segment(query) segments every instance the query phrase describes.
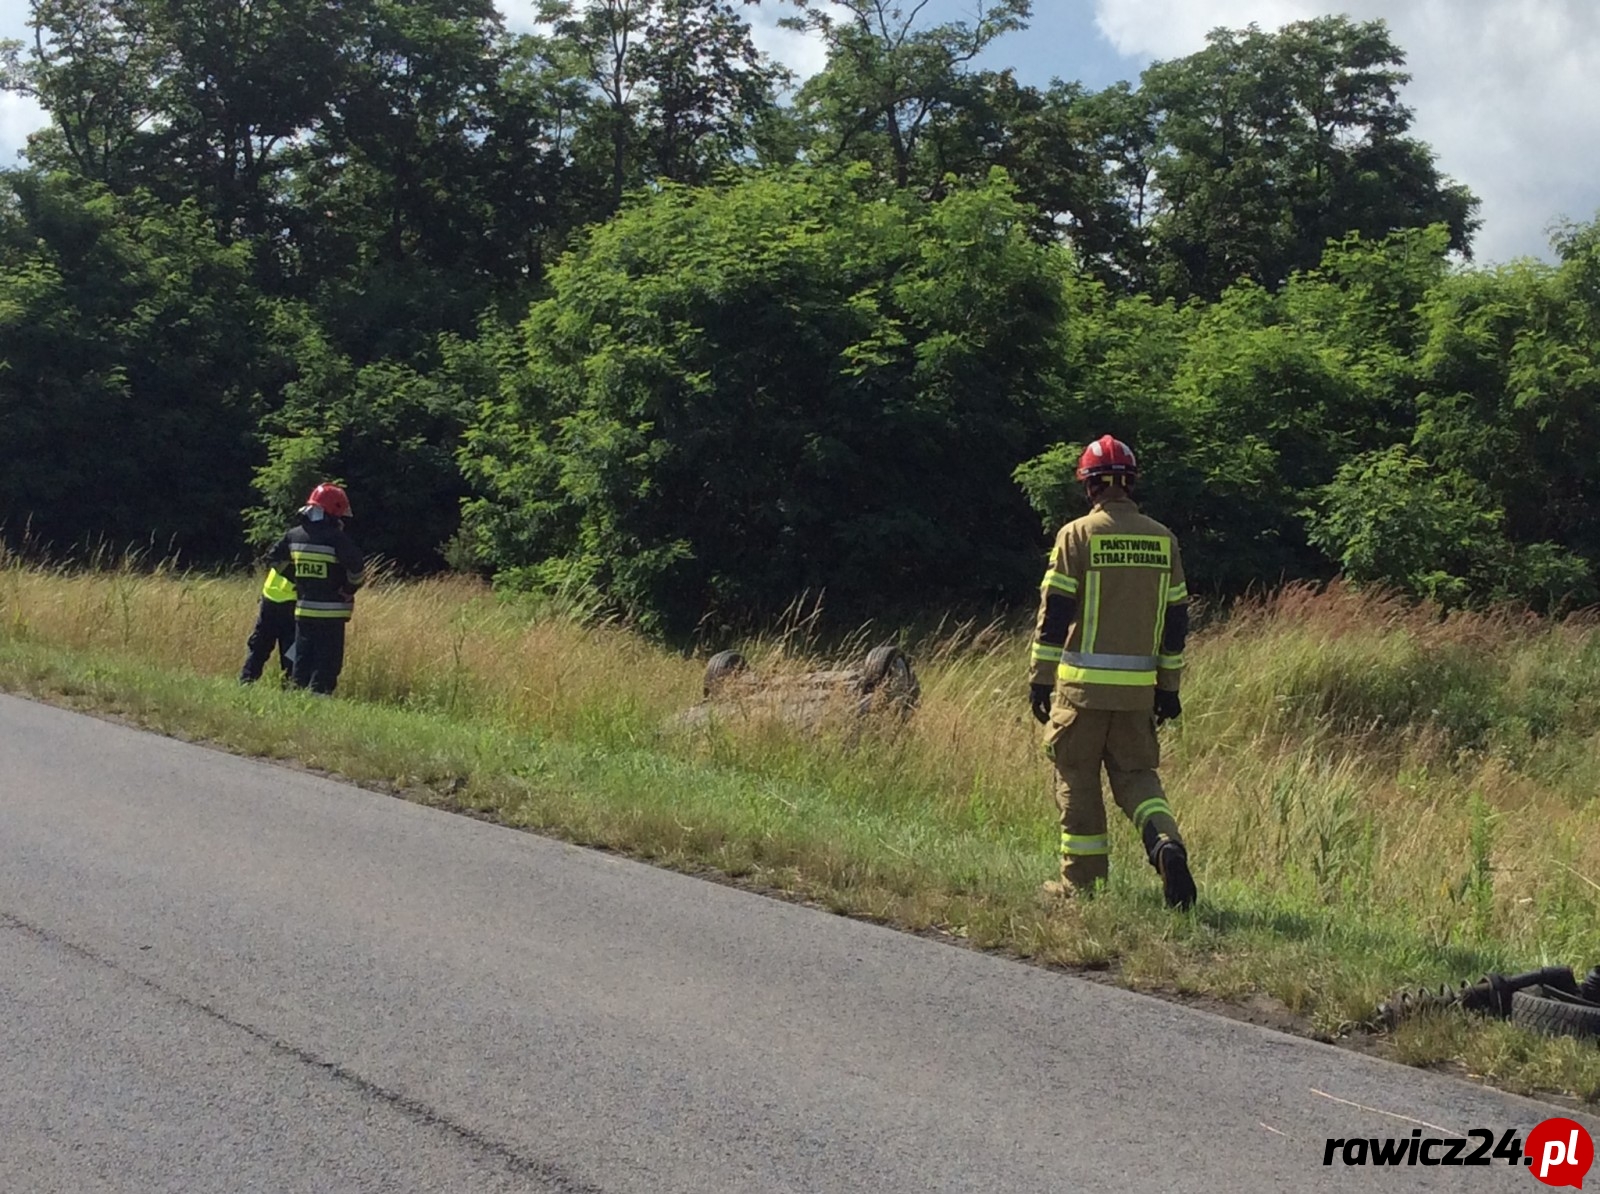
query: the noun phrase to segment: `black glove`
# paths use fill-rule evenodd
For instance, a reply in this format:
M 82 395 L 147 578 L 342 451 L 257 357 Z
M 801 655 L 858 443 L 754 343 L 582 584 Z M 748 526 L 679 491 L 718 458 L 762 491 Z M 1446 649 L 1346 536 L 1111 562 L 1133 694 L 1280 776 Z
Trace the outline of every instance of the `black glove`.
M 1154 708 L 1157 726 L 1169 721 L 1175 721 L 1181 717 L 1182 709 L 1179 693 L 1175 691 L 1158 688 L 1155 692 Z
M 1034 716 L 1039 723 L 1044 724 L 1049 721 L 1051 712 L 1053 696 L 1053 685 L 1047 684 L 1032 684 L 1030 690 L 1030 704 Z

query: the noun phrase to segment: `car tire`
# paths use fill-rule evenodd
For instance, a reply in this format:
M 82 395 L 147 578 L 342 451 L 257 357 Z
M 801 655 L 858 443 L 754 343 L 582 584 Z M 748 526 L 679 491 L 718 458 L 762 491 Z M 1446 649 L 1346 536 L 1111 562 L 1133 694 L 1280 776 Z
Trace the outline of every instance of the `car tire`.
M 709 698 L 713 695 L 715 689 L 731 677 L 744 673 L 748 670 L 748 663 L 738 651 L 726 650 L 716 654 L 708 661 L 704 678 L 704 695 Z
M 863 666 L 860 685 L 863 694 L 876 696 L 875 704 L 895 705 L 903 712 L 908 712 L 918 704 L 920 699 L 920 687 L 910 660 L 900 648 L 887 644 L 870 652 Z
M 1511 1019 L 1514 1024 L 1550 1035 L 1600 1038 L 1600 1006 L 1577 997 L 1537 985 L 1512 993 Z

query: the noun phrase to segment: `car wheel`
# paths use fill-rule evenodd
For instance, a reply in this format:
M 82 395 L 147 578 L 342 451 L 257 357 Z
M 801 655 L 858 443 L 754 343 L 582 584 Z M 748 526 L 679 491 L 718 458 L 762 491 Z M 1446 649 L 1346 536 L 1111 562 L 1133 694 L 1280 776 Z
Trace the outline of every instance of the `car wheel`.
M 861 692 L 874 696 L 874 706 L 892 705 L 907 713 L 920 701 L 920 687 L 909 659 L 901 649 L 895 646 L 880 646 L 869 653 L 862 670 Z
M 1511 1015 L 1513 1023 L 1547 1034 L 1591 1038 L 1600 1037 L 1600 1006 L 1541 985 L 1513 992 Z
M 728 650 L 717 653 L 708 662 L 704 679 L 704 696 L 711 697 L 715 689 L 731 677 L 744 673 L 748 670 L 748 664 L 744 657 L 736 651 Z

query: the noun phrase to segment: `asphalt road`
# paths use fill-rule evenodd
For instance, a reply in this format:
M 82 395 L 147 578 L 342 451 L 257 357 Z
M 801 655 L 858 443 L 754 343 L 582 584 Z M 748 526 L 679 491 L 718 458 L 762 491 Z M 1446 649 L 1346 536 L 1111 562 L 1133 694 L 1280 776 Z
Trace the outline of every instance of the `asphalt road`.
M 1526 1170 L 1323 1167 L 1325 1139 L 1527 1128 L 1553 1112 L 1544 1105 L 1011 962 L 884 930 L 7 697 L 0 697 L 0 1192 L 308 1191 L 788 1192 L 1458 1190 L 1541 1189 Z

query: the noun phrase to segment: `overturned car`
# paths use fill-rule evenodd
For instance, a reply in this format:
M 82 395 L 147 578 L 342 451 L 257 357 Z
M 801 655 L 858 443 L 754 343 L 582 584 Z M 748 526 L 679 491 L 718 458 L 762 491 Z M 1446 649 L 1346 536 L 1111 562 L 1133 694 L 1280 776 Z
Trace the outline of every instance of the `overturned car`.
M 830 720 L 858 721 L 870 717 L 909 718 L 920 702 L 921 691 L 910 658 L 897 646 L 881 646 L 871 650 L 858 666 L 764 675 L 753 670 L 743 655 L 736 651 L 722 651 L 707 661 L 702 700 L 683 715 L 683 722 L 700 725 L 718 716 L 772 719 L 813 729 Z

